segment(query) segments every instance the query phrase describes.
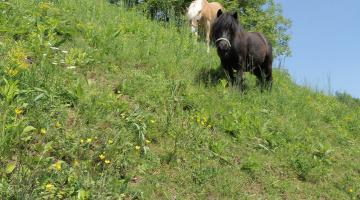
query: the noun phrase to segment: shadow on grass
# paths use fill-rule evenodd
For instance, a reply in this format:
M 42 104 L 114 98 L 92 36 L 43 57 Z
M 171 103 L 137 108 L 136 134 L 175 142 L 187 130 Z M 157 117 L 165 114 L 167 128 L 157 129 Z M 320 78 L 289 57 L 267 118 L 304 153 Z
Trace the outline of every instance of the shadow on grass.
M 199 83 L 203 83 L 206 87 L 210 87 L 215 86 L 221 82 L 219 81 L 223 79 L 228 80 L 225 71 L 220 67 L 219 67 L 215 69 L 214 68 L 208 69 L 210 68 L 204 68 L 200 69 L 195 79 L 196 82 Z
M 229 80 L 230 80 L 227 74 L 224 69 L 221 66 L 215 69 L 213 68 L 209 69 L 209 68 L 201 68 L 197 75 L 195 81 L 200 84 L 201 83 L 205 85 L 205 87 L 213 87 L 219 84 L 226 84 L 222 86 L 224 87 L 234 87 L 238 89 L 240 91 L 238 92 L 246 93 L 246 92 L 248 88 L 246 82 L 242 87 L 242 89 L 240 89 L 240 85 L 236 83 L 233 85 L 229 84 Z M 225 82 L 221 81 L 224 80 Z

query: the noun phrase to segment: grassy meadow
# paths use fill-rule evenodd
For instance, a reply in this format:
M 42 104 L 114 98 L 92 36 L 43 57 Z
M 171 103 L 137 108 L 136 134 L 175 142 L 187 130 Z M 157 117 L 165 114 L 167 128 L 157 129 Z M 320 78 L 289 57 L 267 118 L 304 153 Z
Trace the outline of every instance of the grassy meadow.
M 140 12 L 113 5 L 104 0 L 69 0 L 65 1 L 13 0 L 0 2 L 0 199 L 360 199 L 360 104 L 343 100 L 296 85 L 286 71 L 275 68 L 273 90 L 261 93 L 253 76 L 246 73 L 247 89 L 243 95 L 236 87 L 229 87 L 225 77 L 219 67 L 219 60 L 214 49 L 206 55 L 206 44 L 195 43 L 188 27 L 178 27 L 148 20 Z

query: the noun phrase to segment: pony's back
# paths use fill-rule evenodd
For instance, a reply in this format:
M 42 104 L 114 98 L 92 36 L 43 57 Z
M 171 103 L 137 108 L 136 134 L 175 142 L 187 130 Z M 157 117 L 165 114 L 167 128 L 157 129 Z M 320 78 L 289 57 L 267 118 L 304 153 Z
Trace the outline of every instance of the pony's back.
M 212 2 L 208 4 L 207 13 L 208 11 L 208 19 L 209 17 L 210 21 L 213 21 L 216 17 L 218 10 L 223 10 L 224 12 L 224 9 L 222 5 L 220 3 L 216 2 Z

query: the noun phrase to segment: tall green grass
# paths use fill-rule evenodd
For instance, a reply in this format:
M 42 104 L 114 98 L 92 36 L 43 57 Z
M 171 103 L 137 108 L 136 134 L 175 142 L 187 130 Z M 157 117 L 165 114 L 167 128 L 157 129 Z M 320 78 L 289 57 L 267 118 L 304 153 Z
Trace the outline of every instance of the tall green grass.
M 360 185 L 359 171 L 360 167 L 359 147 L 360 109 L 357 104 L 349 104 L 332 97 L 296 85 L 284 70 L 275 70 L 273 91 L 261 93 L 252 75 L 246 74 L 247 91 L 242 95 L 237 88 L 229 87 L 219 68 L 219 60 L 214 50 L 208 55 L 204 43 L 195 43 L 187 27 L 179 28 L 150 21 L 134 10 L 126 10 L 103 1 L 75 0 L 49 2 L 19 0 L 0 3 L 0 75 L 0 143 L 0 195 L 2 199 L 232 199 L 359 199 Z

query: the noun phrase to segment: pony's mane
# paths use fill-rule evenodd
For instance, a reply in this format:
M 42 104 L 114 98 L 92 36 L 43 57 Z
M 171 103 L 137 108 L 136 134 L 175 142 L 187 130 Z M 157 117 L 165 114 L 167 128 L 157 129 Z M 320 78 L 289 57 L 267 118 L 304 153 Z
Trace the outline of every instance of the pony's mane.
M 214 33 L 217 32 L 221 32 L 219 31 L 226 29 L 224 30 L 242 31 L 243 31 L 243 29 L 239 22 L 230 14 L 228 13 L 223 13 L 218 17 L 216 18 L 213 24 L 213 26 L 212 28 Z
M 194 18 L 198 15 L 199 11 L 201 11 L 203 7 L 203 0 L 194 0 L 190 5 L 188 11 L 188 13 L 187 14 L 189 19 L 193 19 Z

